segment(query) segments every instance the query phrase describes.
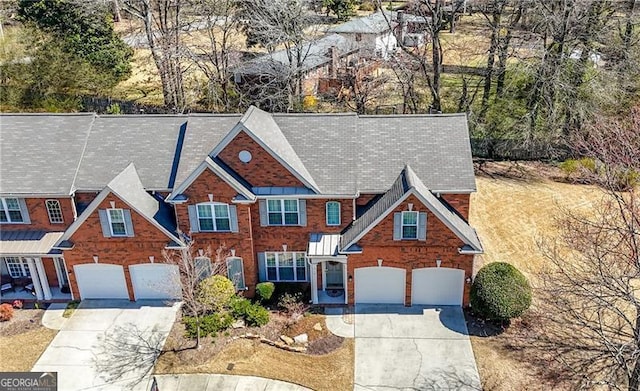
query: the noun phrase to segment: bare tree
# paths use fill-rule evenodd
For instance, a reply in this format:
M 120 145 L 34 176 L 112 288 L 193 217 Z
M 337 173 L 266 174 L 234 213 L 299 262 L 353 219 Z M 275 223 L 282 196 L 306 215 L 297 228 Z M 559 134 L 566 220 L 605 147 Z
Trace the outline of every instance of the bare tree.
M 629 117 L 618 120 L 599 118 L 587 128 L 586 135 L 577 136 L 575 143 L 576 151 L 594 160 L 595 166 L 586 171 L 602 187 L 603 200 L 589 214 L 566 210 L 558 220 L 559 236 L 553 240 L 548 238 L 541 245 L 550 266 L 541 273 L 539 309 L 547 321 L 540 339 L 573 374 L 573 378 L 583 387 L 605 386 L 611 389 L 627 389 L 635 391 L 640 390 L 640 297 L 638 291 L 640 280 L 640 199 L 637 194 L 640 189 L 640 106 Z
M 183 55 L 181 38 L 180 34 L 184 25 L 182 18 L 182 11 L 185 0 L 123 0 L 123 6 L 125 11 L 142 22 L 150 51 L 162 82 L 163 95 L 165 106 L 175 112 L 182 112 L 186 107 L 186 103 L 183 79 L 183 71 L 181 63 Z
M 368 70 L 360 71 L 354 67 L 345 75 L 345 82 L 347 89 L 346 95 L 347 101 L 347 105 L 351 106 L 350 109 L 354 109 L 359 114 L 367 114 L 367 109 L 372 103 L 384 101 L 385 93 L 388 86 L 389 78 L 387 75 L 383 74 L 377 76 L 370 74 Z
M 164 251 L 163 255 L 165 263 L 177 266 L 178 270 L 178 274 L 176 277 L 179 281 L 182 297 L 182 309 L 183 313 L 194 318 L 197 330 L 196 335 L 196 343 L 195 348 L 199 348 L 201 337 L 200 333 L 201 317 L 210 309 L 198 300 L 198 293 L 200 282 L 205 278 L 212 275 L 226 273 L 226 260 L 230 255 L 224 244 L 220 244 L 213 255 L 209 249 L 196 249 L 195 242 L 191 240 L 185 248 L 178 250 Z

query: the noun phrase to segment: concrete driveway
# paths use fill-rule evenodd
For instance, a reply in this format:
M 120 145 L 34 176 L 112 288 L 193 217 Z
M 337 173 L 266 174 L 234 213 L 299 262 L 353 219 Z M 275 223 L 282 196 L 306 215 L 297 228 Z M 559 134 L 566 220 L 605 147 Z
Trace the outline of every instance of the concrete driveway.
M 175 320 L 179 304 L 167 304 L 162 301 L 87 300 L 82 302 L 71 318 L 67 321 L 37 362 L 31 371 L 58 371 L 58 390 L 149 390 L 149 374 L 153 367 L 157 354 L 162 347 Z
M 461 307 L 410 307 L 386 305 L 357 305 L 356 309 L 355 324 L 355 390 L 481 390 L 481 384 Z

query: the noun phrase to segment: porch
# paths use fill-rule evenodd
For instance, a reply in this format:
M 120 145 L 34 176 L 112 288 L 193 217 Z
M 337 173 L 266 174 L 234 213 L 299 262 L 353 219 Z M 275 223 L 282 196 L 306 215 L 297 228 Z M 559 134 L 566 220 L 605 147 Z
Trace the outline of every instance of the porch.
M 313 304 L 348 304 L 347 269 L 347 256 L 343 254 L 338 254 L 338 246 L 340 238 L 340 234 L 311 234 L 307 255 L 310 268 L 311 295 Z
M 0 297 L 0 302 L 10 302 L 14 300 L 31 301 L 59 302 L 66 302 L 71 300 L 71 294 L 61 292 L 61 287 L 50 287 L 51 294 L 51 298 L 47 300 L 38 300 L 35 294 L 35 291 L 32 291 L 26 288 L 17 288 L 16 286 L 15 290 L 11 290 L 3 291 Z

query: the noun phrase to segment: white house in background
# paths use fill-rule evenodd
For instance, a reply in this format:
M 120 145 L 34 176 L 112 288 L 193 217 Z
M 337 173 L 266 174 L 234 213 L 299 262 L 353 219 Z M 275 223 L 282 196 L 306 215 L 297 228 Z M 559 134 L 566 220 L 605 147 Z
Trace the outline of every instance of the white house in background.
M 367 56 L 387 58 L 395 51 L 398 45 L 394 31 L 397 24 L 394 17 L 394 13 L 388 12 L 377 12 L 366 17 L 352 19 L 345 23 L 330 29 L 329 32 L 343 35 L 356 41 L 360 48 L 360 54 Z

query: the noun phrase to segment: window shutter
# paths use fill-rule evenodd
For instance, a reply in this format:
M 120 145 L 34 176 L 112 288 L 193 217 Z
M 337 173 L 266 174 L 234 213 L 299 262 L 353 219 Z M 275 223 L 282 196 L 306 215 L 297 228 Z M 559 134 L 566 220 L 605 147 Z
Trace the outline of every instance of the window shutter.
M 300 226 L 307 226 L 307 221 L 306 204 L 306 200 L 300 198 L 299 203 L 299 220 Z
M 134 232 L 131 214 L 130 210 L 123 210 L 124 221 L 126 226 L 127 234 L 128 237 L 135 237 Z
M 18 201 L 21 212 L 22 217 L 23 219 L 23 223 L 27 224 L 31 223 L 27 206 L 25 200 L 19 197 Z
M 190 231 L 191 233 L 195 233 L 199 232 L 199 226 L 198 222 L 196 205 L 189 205 L 188 208 L 188 212 L 190 224 Z
M 426 240 L 427 226 L 427 213 L 425 212 L 420 212 L 418 216 L 418 240 L 424 241 Z
M 111 232 L 106 210 L 101 209 L 101 210 L 97 211 L 99 212 L 100 221 L 104 237 L 111 237 Z
M 402 238 L 402 213 L 400 212 L 396 212 L 398 213 L 394 213 L 394 225 L 393 236 L 393 240 L 401 240 Z
M 228 278 L 234 283 L 236 290 L 244 290 L 246 287 L 245 283 L 243 266 L 243 262 L 242 258 L 234 258 L 227 258 L 227 270 Z
M 239 232 L 238 226 L 237 207 L 234 205 L 229 205 L 229 209 L 230 227 L 231 232 Z
M 256 255 L 258 255 L 258 262 L 259 280 L 260 282 L 267 281 L 266 264 L 266 255 L 264 252 L 260 252 Z
M 263 200 L 259 200 L 260 225 L 263 226 L 268 226 L 268 220 L 267 205 L 266 200 L 261 199 Z

